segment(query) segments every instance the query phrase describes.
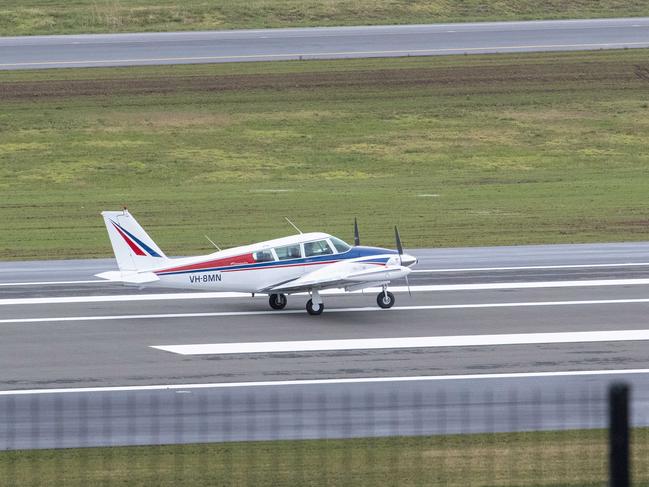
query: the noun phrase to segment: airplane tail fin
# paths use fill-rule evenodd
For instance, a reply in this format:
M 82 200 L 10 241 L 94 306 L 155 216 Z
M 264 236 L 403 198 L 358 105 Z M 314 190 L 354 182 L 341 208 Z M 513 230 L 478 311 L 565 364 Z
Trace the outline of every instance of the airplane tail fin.
M 167 257 L 126 209 L 119 211 L 105 211 L 101 213 L 104 220 L 119 269 L 123 272 L 135 272 L 153 268 L 163 264 Z

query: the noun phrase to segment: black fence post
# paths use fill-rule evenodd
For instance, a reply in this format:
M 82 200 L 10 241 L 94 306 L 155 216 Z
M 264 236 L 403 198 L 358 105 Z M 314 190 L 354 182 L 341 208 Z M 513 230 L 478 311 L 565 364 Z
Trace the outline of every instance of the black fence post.
M 629 385 L 622 383 L 616 383 L 611 386 L 609 390 L 609 461 L 610 483 L 611 487 L 630 487 L 629 434 Z

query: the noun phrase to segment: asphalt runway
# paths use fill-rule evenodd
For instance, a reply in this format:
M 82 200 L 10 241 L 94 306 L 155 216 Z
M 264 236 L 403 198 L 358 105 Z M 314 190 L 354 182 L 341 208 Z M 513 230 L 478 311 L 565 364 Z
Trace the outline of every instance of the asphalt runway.
M 120 66 L 287 60 L 437 55 L 481 53 L 555 51 L 649 47 L 649 18 L 644 18 L 550 21 L 502 22 L 388 26 L 307 28 L 192 32 L 15 37 L 0 38 L 0 69 L 29 69 L 104 66 Z
M 612 381 L 624 381 L 632 386 L 633 425 L 649 426 L 649 377 L 644 373 L 603 376 L 512 378 L 425 380 L 379 383 L 366 382 L 329 384 L 256 385 L 232 388 L 192 388 L 168 390 L 81 392 L 11 396 L 0 396 L 0 450 L 23 449 L 263 440 L 369 437 L 406 435 L 457 434 L 519 431 L 605 428 L 607 424 L 607 386 Z
M 114 269 L 114 261 L 5 262 L 0 265 L 0 403 L 6 414 L 0 420 L 6 448 L 154 443 L 309 437 L 335 437 L 389 434 L 395 427 L 400 434 L 603 426 L 603 387 L 615 377 L 637 383 L 638 424 L 644 424 L 648 375 L 649 243 L 534 246 L 527 247 L 408 250 L 421 260 L 411 280 L 412 298 L 402 283 L 395 283 L 398 304 L 390 311 L 376 308 L 375 293 L 325 296 L 326 313 L 314 318 L 304 312 L 304 296 L 290 296 L 286 311 L 269 311 L 266 298 L 130 288 L 96 280 L 92 274 Z M 252 345 L 283 346 L 282 352 L 240 353 Z M 209 351 L 187 356 L 172 348 L 197 344 Z M 549 402 L 540 419 L 530 395 L 538 395 Z M 439 405 L 444 397 L 461 409 L 468 419 Z M 555 418 L 545 414 L 563 404 L 574 405 Z M 370 405 L 376 420 L 362 426 Z M 368 345 L 377 339 L 388 339 L 387 344 L 374 349 Z M 293 344 L 300 340 L 316 347 L 312 352 Z M 233 353 L 209 352 L 225 345 L 235 348 Z M 422 341 L 415 346 L 398 344 L 413 337 Z M 43 394 L 43 389 L 70 391 Z M 473 377 L 445 380 L 449 375 Z M 170 352 L 152 346 L 172 346 Z M 594 376 L 574 376 L 590 370 Z M 516 420 L 503 413 L 514 410 Z M 637 369 L 631 377 L 622 372 Z

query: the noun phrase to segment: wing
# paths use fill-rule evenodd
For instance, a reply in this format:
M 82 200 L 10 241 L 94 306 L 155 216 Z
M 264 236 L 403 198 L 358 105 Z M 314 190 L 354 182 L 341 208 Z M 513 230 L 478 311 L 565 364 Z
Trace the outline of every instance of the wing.
M 342 288 L 349 290 L 361 288 L 391 281 L 405 276 L 410 273 L 410 269 L 399 265 L 388 265 L 369 263 L 358 261 L 342 261 L 327 265 L 293 280 L 268 287 L 259 291 L 261 293 L 292 293 L 308 291 L 315 289 Z

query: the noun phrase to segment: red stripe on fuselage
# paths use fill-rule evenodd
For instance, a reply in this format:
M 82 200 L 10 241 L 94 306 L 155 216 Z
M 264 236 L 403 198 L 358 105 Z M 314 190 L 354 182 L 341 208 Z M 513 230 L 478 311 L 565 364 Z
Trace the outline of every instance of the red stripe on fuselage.
M 251 264 L 256 262 L 253 257 L 252 253 L 208 261 L 182 266 L 156 271 L 157 273 L 176 272 L 196 270 L 206 270 L 215 267 L 224 267 L 245 264 Z
M 129 246 L 135 253 L 136 255 L 145 256 L 147 255 L 116 225 L 113 223 L 114 227 L 126 242 Z

